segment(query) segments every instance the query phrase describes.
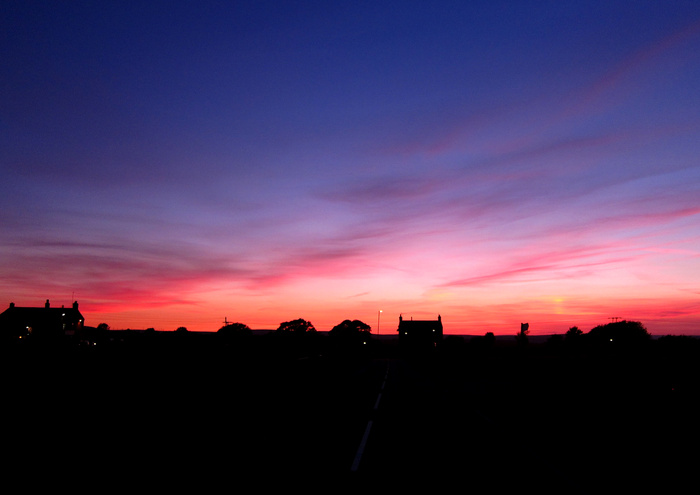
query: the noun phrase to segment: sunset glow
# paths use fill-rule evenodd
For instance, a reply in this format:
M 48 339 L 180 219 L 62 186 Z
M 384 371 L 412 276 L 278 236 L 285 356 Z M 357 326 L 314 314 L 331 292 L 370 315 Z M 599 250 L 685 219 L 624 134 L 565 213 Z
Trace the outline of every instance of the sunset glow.
M 381 334 L 396 332 L 399 315 L 442 319 L 446 334 L 514 334 L 528 321 L 532 335 L 564 332 L 575 325 L 586 331 L 615 317 L 641 321 L 652 334 L 700 334 L 700 4 L 689 2 L 610 2 L 460 2 L 452 3 L 376 2 L 338 6 L 333 2 L 210 3 L 58 4 L 13 3 L 3 8 L 0 126 L 0 305 L 69 305 L 77 299 L 88 326 L 106 322 L 113 328 L 218 330 L 226 319 L 258 329 L 274 329 L 283 321 L 302 317 L 324 331 L 346 319 L 360 319 L 375 328 L 381 308 Z

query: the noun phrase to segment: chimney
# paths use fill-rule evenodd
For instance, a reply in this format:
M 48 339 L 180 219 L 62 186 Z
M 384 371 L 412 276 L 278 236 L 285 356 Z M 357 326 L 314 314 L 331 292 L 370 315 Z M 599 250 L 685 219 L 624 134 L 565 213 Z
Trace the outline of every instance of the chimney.
M 49 299 L 47 299 L 45 304 L 45 308 L 50 308 L 50 304 Z
M 11 302 L 9 307 L 12 308 L 16 307 L 15 306 L 15 303 L 13 302 Z
M 78 310 L 78 302 L 76 301 L 74 301 L 73 305 L 73 309 L 76 310 Z

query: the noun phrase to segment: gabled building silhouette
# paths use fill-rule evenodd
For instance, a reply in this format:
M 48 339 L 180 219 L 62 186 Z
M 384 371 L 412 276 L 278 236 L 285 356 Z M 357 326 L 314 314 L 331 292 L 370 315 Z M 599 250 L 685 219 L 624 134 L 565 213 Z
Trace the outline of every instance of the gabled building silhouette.
M 404 320 L 402 316 L 399 317 L 399 324 L 398 328 L 399 342 L 402 347 L 413 348 L 432 348 L 437 347 L 442 340 L 443 336 L 443 327 L 440 314 L 436 320 Z
M 40 339 L 57 339 L 66 336 L 72 336 L 84 327 L 84 318 L 78 308 L 78 303 L 74 302 L 71 308 L 52 308 L 48 299 L 43 307 L 17 307 L 14 303 L 10 303 L 10 307 L 0 314 L 0 332 L 3 337 L 23 338 L 28 337 Z

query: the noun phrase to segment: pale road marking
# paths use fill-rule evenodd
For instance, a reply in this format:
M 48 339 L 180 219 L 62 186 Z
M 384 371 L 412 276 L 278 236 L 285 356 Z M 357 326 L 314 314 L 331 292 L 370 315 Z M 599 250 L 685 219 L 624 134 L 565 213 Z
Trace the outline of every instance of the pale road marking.
M 359 446 L 354 460 L 351 469 L 352 472 L 356 472 L 358 470 L 359 466 L 369 435 L 373 422 L 372 420 L 369 420 L 366 427 L 363 437 Z
M 361 441 L 358 447 L 351 469 L 352 472 L 356 472 L 359 467 L 361 459 L 363 455 L 373 422 L 371 418 L 368 422 Z M 389 372 L 389 367 L 387 362 L 387 367 L 385 375 L 376 400 L 373 408 L 373 412 L 377 410 L 382 396 L 382 391 L 384 390 L 387 380 Z
M 378 408 L 379 404 L 382 394 L 383 393 L 379 392 L 377 399 L 374 405 L 373 409 L 375 412 Z

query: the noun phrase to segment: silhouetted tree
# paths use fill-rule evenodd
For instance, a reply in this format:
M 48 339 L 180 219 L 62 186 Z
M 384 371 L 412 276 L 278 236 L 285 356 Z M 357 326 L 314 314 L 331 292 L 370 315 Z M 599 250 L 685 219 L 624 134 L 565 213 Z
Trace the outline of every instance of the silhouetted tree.
M 179 333 L 183 333 L 188 332 L 188 329 L 185 327 L 183 326 L 176 328 L 175 332 Z
M 223 336 L 228 336 L 251 335 L 252 331 L 248 325 L 241 323 L 231 323 L 221 327 L 217 332 L 219 334 Z
M 282 322 L 275 332 L 271 335 L 270 342 L 272 342 L 275 352 L 278 352 L 280 357 L 286 356 L 309 357 L 316 355 L 319 351 L 320 337 L 312 323 L 300 318 L 292 321 Z
M 295 320 L 284 322 L 282 322 L 276 331 L 280 333 L 284 333 L 303 334 L 307 333 L 316 332 L 315 327 L 309 322 L 300 318 Z
M 570 342 L 571 343 L 576 342 L 580 339 L 583 334 L 583 331 L 581 330 L 576 326 L 572 326 L 566 332 L 564 337 L 566 342 Z
M 358 337 L 367 338 L 371 332 L 371 327 L 365 323 L 359 320 L 351 320 L 347 319 L 342 322 L 331 329 L 328 336 L 338 337 L 342 338 L 347 337 L 353 338 Z
M 371 331 L 371 327 L 365 323 L 359 320 L 351 320 L 347 319 L 330 329 L 328 336 L 330 343 L 337 348 L 341 347 L 346 349 L 355 348 L 366 344 L 369 340 Z
M 217 336 L 226 344 L 230 344 L 235 342 L 240 343 L 249 339 L 252 335 L 252 331 L 248 325 L 241 323 L 231 323 L 223 326 L 217 330 Z
M 616 348 L 626 348 L 638 346 L 649 341 L 651 337 L 647 330 L 641 322 L 624 320 L 603 325 L 596 326 L 587 334 L 587 338 L 593 343 L 599 345 L 613 346 Z
M 108 324 L 106 323 L 101 323 L 97 325 L 96 329 L 101 332 L 106 332 L 110 330 L 110 328 Z

